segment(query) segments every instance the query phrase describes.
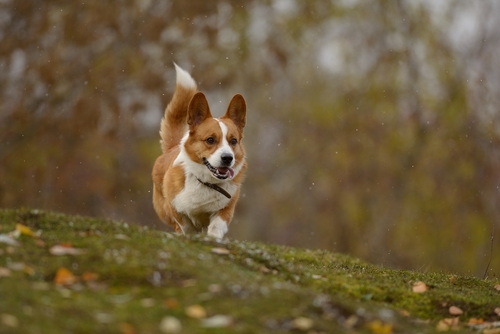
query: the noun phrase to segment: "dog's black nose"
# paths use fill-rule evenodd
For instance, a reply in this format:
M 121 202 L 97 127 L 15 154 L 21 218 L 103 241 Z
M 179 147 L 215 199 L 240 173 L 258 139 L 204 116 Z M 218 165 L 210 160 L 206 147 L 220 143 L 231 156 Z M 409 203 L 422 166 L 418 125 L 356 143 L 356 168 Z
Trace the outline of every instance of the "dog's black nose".
M 233 155 L 229 153 L 222 153 L 221 155 L 221 159 L 224 165 L 228 166 L 232 163 L 233 159 Z

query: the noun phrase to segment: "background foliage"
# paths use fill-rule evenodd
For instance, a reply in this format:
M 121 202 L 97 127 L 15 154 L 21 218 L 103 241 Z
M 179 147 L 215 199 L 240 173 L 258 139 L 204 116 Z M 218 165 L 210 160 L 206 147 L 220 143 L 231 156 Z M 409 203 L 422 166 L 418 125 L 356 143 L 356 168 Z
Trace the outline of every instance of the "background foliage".
M 438 269 L 483 276 L 492 255 L 488 276 L 500 276 L 500 148 L 499 144 L 500 54 L 499 3 L 458 1 L 435 4 L 429 1 L 254 1 L 187 1 L 124 0 L 107 3 L 96 1 L 87 2 L 7 0 L 0 2 L 0 207 L 29 206 L 97 216 L 105 216 L 160 227 L 152 208 L 150 170 L 160 150 L 158 138 L 159 121 L 174 89 L 173 60 L 193 74 L 216 114 L 222 115 L 232 94 L 243 93 L 249 105 L 245 143 L 250 167 L 243 193 L 229 236 L 345 252 L 388 266 L 425 270 Z

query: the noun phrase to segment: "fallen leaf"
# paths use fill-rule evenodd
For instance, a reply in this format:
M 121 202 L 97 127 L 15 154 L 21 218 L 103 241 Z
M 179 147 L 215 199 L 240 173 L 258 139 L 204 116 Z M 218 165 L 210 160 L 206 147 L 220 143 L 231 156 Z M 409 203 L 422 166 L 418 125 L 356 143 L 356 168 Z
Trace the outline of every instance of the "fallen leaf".
M 468 321 L 468 325 L 476 325 L 484 323 L 484 319 L 480 318 L 479 319 L 477 318 L 470 318 Z
M 0 314 L 0 319 L 1 323 L 9 327 L 13 327 L 14 328 L 19 326 L 19 320 L 14 315 L 8 314 L 2 313 L 4 314 Z
M 500 291 L 500 284 L 496 284 L 494 287 L 495 290 Z
M 98 275 L 96 273 L 90 272 L 84 272 L 81 277 L 82 281 L 87 282 L 92 281 L 96 281 L 98 279 Z
M 354 328 L 359 321 L 359 318 L 355 315 L 351 315 L 344 321 L 343 325 L 345 328 L 350 329 Z
M 487 328 L 483 330 L 482 334 L 500 334 L 500 328 Z
M 49 251 L 51 255 L 61 256 L 66 255 L 80 255 L 86 252 L 84 251 L 86 250 L 75 248 L 71 246 L 64 245 L 62 244 L 58 244 L 60 245 L 55 245 L 50 248 Z
M 10 277 L 11 275 L 11 270 L 7 268 L 3 267 L 0 267 L 0 278 L 3 277 Z
M 35 274 L 35 272 L 33 268 L 28 266 L 24 266 L 23 272 L 28 275 L 30 276 L 34 276 Z
M 452 315 L 461 315 L 463 314 L 463 310 L 462 310 L 458 307 L 454 306 L 450 306 L 449 310 L 449 314 Z
M 37 238 L 35 242 L 35 244 L 39 247 L 45 247 L 46 245 L 46 244 L 42 239 L 38 238 Z
M 164 303 L 167 308 L 170 309 L 174 309 L 178 307 L 179 305 L 178 301 L 176 299 L 172 298 L 167 298 Z
M 182 325 L 180 321 L 176 318 L 172 316 L 166 316 L 161 320 L 159 328 L 161 333 L 169 334 L 173 334 L 180 333 L 182 330 Z
M 21 235 L 25 235 L 37 238 L 40 236 L 35 233 L 28 227 L 22 224 L 16 224 L 16 229 Z
M 436 330 L 439 332 L 448 331 L 450 330 L 450 327 L 444 320 L 440 320 L 437 324 L 436 326 Z
M 414 283 L 412 287 L 412 291 L 416 293 L 422 293 L 426 292 L 429 288 L 428 287 L 425 283 L 421 281 L 418 281 Z
M 69 270 L 63 267 L 60 267 L 57 271 L 55 276 L 54 279 L 54 283 L 60 285 L 69 285 L 73 284 L 77 281 L 77 277 L 72 274 Z
M 266 274 L 271 272 L 271 270 L 265 266 L 261 266 L 259 269 L 261 272 Z
M 447 331 L 451 329 L 456 330 L 454 329 L 458 329 L 459 319 L 458 317 L 454 317 L 452 318 L 446 318 L 439 321 L 436 327 L 436 330 L 439 331 Z
M 206 318 L 207 314 L 205 309 L 200 305 L 192 305 L 188 307 L 185 310 L 186 315 L 192 318 L 199 319 Z
M 498 307 L 494 309 L 494 313 L 499 316 L 500 316 L 500 307 Z
M 312 328 L 314 324 L 314 322 L 312 319 L 304 317 L 299 317 L 292 320 L 292 328 L 298 329 L 304 331 L 306 331 Z
M 221 255 L 225 255 L 230 254 L 230 251 L 228 249 L 224 248 L 220 248 L 216 247 L 217 248 L 212 248 L 211 252 L 217 254 Z
M 391 334 L 393 331 L 392 324 L 387 323 L 383 323 L 383 322 L 379 320 L 375 320 L 368 323 L 368 326 L 372 333 L 377 334 Z
M 7 264 L 8 268 L 13 271 L 24 271 L 26 266 L 24 263 L 20 262 L 11 262 Z
M 4 243 L 11 246 L 18 246 L 20 245 L 18 241 L 17 241 L 11 237 L 5 234 L 0 234 L 0 243 Z
M 224 328 L 229 326 L 233 323 L 232 317 L 225 315 L 215 315 L 209 318 L 203 319 L 202 318 L 201 323 L 202 327 L 209 328 Z
M 120 330 L 122 334 L 135 334 L 136 332 L 134 328 L 131 324 L 127 323 L 120 323 Z
M 410 312 L 409 312 L 406 310 L 401 310 L 399 311 L 400 315 L 401 315 L 405 317 L 409 317 L 411 315 Z

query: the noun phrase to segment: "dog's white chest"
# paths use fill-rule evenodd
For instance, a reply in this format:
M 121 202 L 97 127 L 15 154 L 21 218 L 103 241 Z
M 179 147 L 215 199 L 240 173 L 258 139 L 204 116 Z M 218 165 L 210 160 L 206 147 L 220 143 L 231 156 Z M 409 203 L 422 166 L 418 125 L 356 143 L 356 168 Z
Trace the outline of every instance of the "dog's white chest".
M 217 212 L 227 206 L 230 200 L 219 192 L 204 185 L 194 177 L 192 176 L 186 178 L 185 185 L 182 191 L 177 194 L 171 203 L 177 211 L 191 217 L 197 216 L 201 213 L 206 213 L 211 214 Z M 233 184 L 226 184 L 223 188 L 231 194 L 234 194 L 237 186 Z

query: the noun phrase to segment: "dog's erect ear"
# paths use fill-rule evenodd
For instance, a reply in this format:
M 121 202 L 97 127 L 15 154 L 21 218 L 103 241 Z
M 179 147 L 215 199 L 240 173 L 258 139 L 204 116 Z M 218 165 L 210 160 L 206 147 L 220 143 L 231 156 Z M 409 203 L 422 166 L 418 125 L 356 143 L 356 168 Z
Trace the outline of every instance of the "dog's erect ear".
M 195 128 L 208 118 L 212 118 L 212 116 L 209 107 L 208 102 L 205 96 L 202 92 L 197 92 L 192 98 L 189 104 L 188 109 L 188 122 L 190 129 Z
M 241 130 L 245 127 L 246 121 L 246 103 L 244 97 L 240 94 L 236 94 L 232 99 L 229 104 L 228 108 L 225 114 L 222 118 L 227 118 L 231 119 L 236 126 Z

